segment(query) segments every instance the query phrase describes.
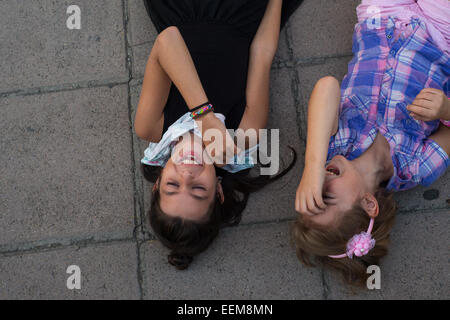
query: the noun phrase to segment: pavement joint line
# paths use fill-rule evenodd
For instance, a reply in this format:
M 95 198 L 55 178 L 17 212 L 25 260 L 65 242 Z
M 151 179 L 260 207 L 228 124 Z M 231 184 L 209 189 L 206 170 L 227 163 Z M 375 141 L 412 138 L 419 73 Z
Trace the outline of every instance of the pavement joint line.
M 112 88 L 116 86 L 128 84 L 129 80 L 128 79 L 120 80 L 107 79 L 105 80 L 90 80 L 64 84 L 62 85 L 30 88 L 13 90 L 0 93 L 0 98 L 18 97 L 38 95 L 43 94 L 47 94 L 78 90 L 83 89 L 95 88 L 102 87 L 107 87 Z
M 323 290 L 322 297 L 323 300 L 327 300 L 329 299 L 330 291 L 330 287 L 327 281 L 326 276 L 325 270 L 324 267 L 321 267 L 321 278 Z
M 300 119 L 305 118 L 305 114 L 301 105 L 301 101 L 300 96 L 301 95 L 299 74 L 297 68 L 294 68 L 291 81 L 291 94 L 294 101 L 294 109 L 296 113 L 296 118 L 297 130 L 299 141 L 304 145 L 298 147 L 306 147 L 306 131 L 303 127 Z M 293 40 L 290 24 L 286 26 L 285 32 L 288 50 L 288 55 L 291 62 L 295 60 L 294 50 L 291 44 Z
M 400 210 L 396 213 L 400 215 L 415 214 L 424 214 L 431 213 L 435 214 L 446 213 L 450 213 L 450 208 L 448 205 L 447 207 L 429 208 L 414 209 L 408 210 Z
M 293 217 L 288 219 L 288 217 L 269 220 L 255 221 L 241 223 L 235 226 L 229 226 L 224 228 L 224 229 L 236 227 L 247 227 L 267 225 L 281 223 L 279 224 L 287 223 L 291 223 L 296 221 L 295 214 L 296 216 L 296 211 L 295 213 L 293 209 Z M 424 209 L 412 211 L 403 211 L 401 210 L 397 212 L 397 215 L 416 214 L 431 213 L 435 214 L 439 214 L 443 213 L 444 214 L 450 212 L 450 208 L 439 208 L 441 209 L 434 208 L 429 209 Z
M 259 221 L 255 221 L 243 223 L 239 223 L 238 225 L 234 226 L 229 226 L 224 228 L 224 229 L 229 228 L 238 227 L 236 228 L 243 227 L 251 227 L 256 226 L 254 227 L 267 225 L 274 224 L 278 224 L 291 223 L 296 221 L 295 217 L 291 218 L 280 218 L 276 219 Z
M 132 242 L 139 243 L 141 245 L 147 242 L 156 241 L 159 239 L 148 233 L 144 233 L 142 238 L 131 237 L 121 238 L 99 239 L 95 239 L 92 237 L 81 239 L 64 241 L 64 239 L 60 240 L 60 242 L 35 242 L 20 244 L 13 248 L 8 248 L 6 245 L 0 246 L 0 257 L 32 253 L 37 253 L 63 249 L 70 247 L 89 247 L 104 244 L 110 244 L 124 242 Z M 235 226 L 224 227 L 224 229 L 232 228 L 234 227 L 238 228 L 242 227 L 243 228 L 256 227 L 274 224 L 293 223 L 296 219 L 293 217 L 291 218 L 282 218 L 270 220 L 247 222 L 249 223 L 241 223 Z M 450 212 L 450 208 L 443 208 L 439 209 L 434 208 L 430 209 L 426 209 L 411 211 L 399 211 L 397 215 L 430 213 L 437 214 L 446 214 Z
M 0 258 L 8 257 L 26 254 L 41 253 L 45 252 L 61 250 L 73 247 L 84 248 L 101 245 L 107 245 L 119 243 L 132 242 L 137 241 L 132 237 L 120 238 L 100 239 L 96 239 L 93 237 L 89 237 L 91 238 L 72 240 L 66 241 L 62 240 L 59 242 L 51 242 L 47 243 L 43 242 L 35 242 L 20 244 L 15 248 L 8 248 L 5 246 L 0 246 Z
M 26 96 L 61 92 L 68 91 L 72 91 L 81 89 L 103 87 L 112 87 L 131 83 L 134 79 L 137 83 L 130 85 L 135 86 L 142 84 L 143 77 L 133 77 L 128 75 L 127 79 L 116 81 L 110 79 L 104 80 L 89 80 L 54 86 L 35 87 L 31 88 L 11 90 L 10 91 L 0 92 L 0 98 L 5 98 L 13 96 Z M 340 55 L 334 55 L 299 59 L 295 60 L 291 59 L 282 59 L 275 61 L 272 67 L 273 70 L 286 69 L 292 69 L 301 66 L 311 66 L 325 64 L 328 60 L 351 57 L 351 54 L 342 54 Z M 132 47 L 127 44 L 127 60 L 126 62 L 128 65 L 128 60 L 132 60 L 132 56 L 128 51 Z M 289 39 L 287 41 L 289 44 Z
M 344 54 L 339 54 L 324 56 L 305 58 L 293 59 L 293 64 L 289 66 L 294 68 L 298 67 L 311 66 L 321 65 L 326 63 L 330 60 L 334 60 L 338 59 L 349 58 L 353 57 L 353 53 L 342 53 Z
M 135 228 L 134 227 L 133 237 L 136 243 L 136 273 L 140 300 L 142 300 L 144 295 L 142 267 L 140 248 L 140 236 L 143 236 L 142 216 L 141 212 L 142 208 L 141 194 L 138 192 L 137 179 L 138 169 L 137 171 L 135 160 L 135 150 L 139 149 L 136 144 L 133 129 L 133 122 L 132 115 L 133 117 L 131 98 L 131 83 L 133 79 L 133 54 L 129 39 L 129 31 L 131 36 L 132 31 L 128 28 L 129 18 L 129 4 L 128 0 L 122 0 L 123 19 L 124 27 L 124 40 L 126 56 L 126 63 L 128 74 L 127 90 L 128 94 L 128 112 L 130 128 L 131 152 L 131 168 L 133 180 L 134 207 L 133 211 Z

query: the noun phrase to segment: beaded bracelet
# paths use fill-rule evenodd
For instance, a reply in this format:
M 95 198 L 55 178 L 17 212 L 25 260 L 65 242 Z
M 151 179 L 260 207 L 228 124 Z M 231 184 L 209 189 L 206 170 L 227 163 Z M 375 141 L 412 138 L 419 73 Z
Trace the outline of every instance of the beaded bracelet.
M 209 100 L 208 102 L 202 104 L 192 109 L 190 109 L 190 111 L 191 113 L 196 111 L 200 109 L 205 106 L 209 105 L 210 104 Z
M 212 111 L 214 111 L 212 104 L 208 104 L 195 111 L 191 112 L 190 117 L 193 119 L 195 119 Z

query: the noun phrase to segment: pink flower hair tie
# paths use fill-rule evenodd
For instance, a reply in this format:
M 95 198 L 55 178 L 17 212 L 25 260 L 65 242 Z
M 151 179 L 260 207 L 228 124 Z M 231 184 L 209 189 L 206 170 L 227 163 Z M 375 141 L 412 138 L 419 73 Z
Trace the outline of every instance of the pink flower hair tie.
M 371 218 L 368 230 L 359 234 L 354 235 L 347 243 L 347 249 L 346 253 L 339 255 L 329 255 L 330 258 L 338 259 L 347 257 L 351 259 L 353 258 L 353 255 L 360 257 L 368 254 L 369 251 L 374 248 L 376 241 L 372 238 L 371 234 L 373 227 L 375 219 Z

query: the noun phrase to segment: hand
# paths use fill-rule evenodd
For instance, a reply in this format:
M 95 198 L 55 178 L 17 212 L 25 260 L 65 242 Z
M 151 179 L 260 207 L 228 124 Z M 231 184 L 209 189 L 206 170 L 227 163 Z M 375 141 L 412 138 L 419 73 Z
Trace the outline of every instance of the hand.
M 296 211 L 302 214 L 313 215 L 322 213 L 326 207 L 322 197 L 322 191 L 325 178 L 325 172 L 324 168 L 318 166 L 311 168 L 305 168 L 298 188 L 296 194 L 296 198 L 295 207 Z
M 445 120 L 450 120 L 450 104 L 449 100 L 443 91 L 436 89 L 430 88 L 426 88 L 421 91 L 412 104 L 407 107 L 407 110 L 411 112 L 410 114 L 414 119 L 424 121 L 431 121 L 440 119 Z
M 211 112 L 195 120 L 202 131 L 203 142 L 206 148 L 205 149 L 208 155 L 218 168 L 226 165 L 227 155 L 229 159 L 233 155 L 237 154 L 238 150 L 231 136 L 222 122 Z M 216 141 L 216 139 L 220 139 L 222 141 Z

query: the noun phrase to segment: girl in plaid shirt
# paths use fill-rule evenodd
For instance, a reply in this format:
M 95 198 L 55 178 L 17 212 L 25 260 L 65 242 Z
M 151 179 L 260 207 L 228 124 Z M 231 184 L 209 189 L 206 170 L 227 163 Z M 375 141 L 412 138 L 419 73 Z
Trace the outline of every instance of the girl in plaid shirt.
M 347 73 L 340 88 L 338 81 L 331 77 L 322 78 L 316 85 L 309 101 L 307 146 L 304 172 L 297 190 L 295 208 L 300 214 L 293 231 L 299 259 L 307 265 L 319 264 L 340 271 L 348 283 L 365 285 L 367 266 L 376 264 L 386 254 L 390 231 L 393 225 L 396 206 L 392 196 L 393 192 L 412 188 L 417 185 L 430 185 L 444 173 L 449 165 L 450 143 L 450 103 L 448 98 L 450 91 L 449 25 L 450 5 L 447 0 L 363 0 L 357 10 L 359 21 L 355 28 L 353 39 L 354 58 L 350 61 Z

